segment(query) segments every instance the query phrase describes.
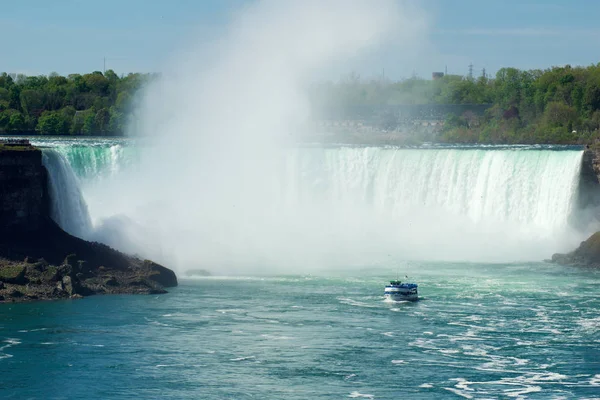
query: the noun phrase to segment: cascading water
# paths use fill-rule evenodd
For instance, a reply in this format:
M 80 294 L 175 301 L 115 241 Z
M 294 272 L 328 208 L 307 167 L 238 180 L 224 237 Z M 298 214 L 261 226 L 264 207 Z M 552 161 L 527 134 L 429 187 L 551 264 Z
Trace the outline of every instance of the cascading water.
M 356 205 L 370 208 L 374 214 L 386 218 L 394 218 L 419 209 L 429 212 L 440 211 L 455 215 L 461 215 L 476 223 L 510 223 L 519 224 L 540 236 L 547 236 L 568 227 L 568 221 L 576 203 L 582 152 L 578 151 L 428 149 L 389 149 L 372 147 L 368 148 L 310 149 L 293 150 L 285 179 L 287 201 L 299 208 L 306 199 L 326 198 L 326 203 L 333 208 Z
M 100 139 L 48 139 L 32 138 L 31 141 L 33 145 L 50 148 L 61 154 L 66 160 L 76 175 L 86 184 L 93 182 L 99 179 L 116 175 L 123 169 L 129 167 L 136 157 L 136 148 L 130 145 L 132 142 L 122 138 Z
M 73 235 L 83 238 L 88 238 L 92 230 L 92 225 L 86 202 L 82 194 L 79 181 L 70 165 L 63 155 L 52 149 L 43 149 L 43 163 L 49 174 L 49 188 L 51 203 L 51 216 L 64 230 Z
M 97 169 L 83 168 L 78 161 L 73 165 L 80 177 L 96 228 L 91 237 L 125 251 L 134 252 L 181 268 L 199 263 L 222 266 L 303 264 L 326 265 L 362 264 L 388 257 L 453 261 L 499 261 L 540 260 L 555 252 L 571 250 L 588 232 L 577 232 L 569 221 L 577 212 L 577 196 L 582 150 L 544 150 L 529 148 L 489 149 L 407 149 L 372 147 L 338 147 L 334 148 L 300 147 L 281 150 L 275 165 L 239 180 L 218 176 L 199 175 L 191 184 L 204 188 L 202 196 L 187 197 L 182 193 L 175 193 L 157 176 L 157 190 L 150 196 L 139 198 L 121 185 L 119 195 L 109 184 L 118 181 L 131 182 L 132 170 L 116 163 L 135 165 L 131 158 L 114 157 L 114 143 L 103 147 L 59 146 L 60 156 L 48 150 L 45 158 L 54 154 L 54 174 L 71 176 L 58 185 L 77 185 L 77 180 L 67 163 L 85 159 Z M 80 224 L 85 232 L 91 226 L 84 210 L 85 202 L 75 200 L 75 206 L 56 201 L 58 222 L 74 232 Z M 68 188 L 76 200 L 80 193 Z M 63 197 L 62 190 L 55 190 L 55 196 Z M 111 158 L 112 163 L 100 162 Z

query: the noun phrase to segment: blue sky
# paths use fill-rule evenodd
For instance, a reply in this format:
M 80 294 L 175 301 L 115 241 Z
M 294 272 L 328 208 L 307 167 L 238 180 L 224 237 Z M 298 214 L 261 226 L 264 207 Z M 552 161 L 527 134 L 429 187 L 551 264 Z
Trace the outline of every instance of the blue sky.
M 105 56 L 107 67 L 119 73 L 157 71 L 177 47 L 189 40 L 210 41 L 220 36 L 231 14 L 251 0 L 106 0 L 99 1 L 79 0 L 0 0 L 0 35 L 2 42 L 0 53 L 0 71 L 45 74 L 55 71 L 62 74 L 102 70 Z M 429 28 L 426 34 L 430 45 L 427 54 L 417 59 L 405 60 L 391 49 L 358 71 L 364 76 L 374 75 L 385 69 L 387 76 L 395 80 L 415 73 L 428 78 L 432 71 L 443 71 L 446 65 L 450 73 L 466 74 L 471 62 L 476 75 L 484 68 L 492 74 L 505 65 L 526 69 L 568 64 L 583 65 L 600 62 L 600 29 L 598 25 L 600 2 L 593 0 L 552 1 L 516 0 L 491 1 L 459 0 L 424 0 L 417 3 L 427 16 Z

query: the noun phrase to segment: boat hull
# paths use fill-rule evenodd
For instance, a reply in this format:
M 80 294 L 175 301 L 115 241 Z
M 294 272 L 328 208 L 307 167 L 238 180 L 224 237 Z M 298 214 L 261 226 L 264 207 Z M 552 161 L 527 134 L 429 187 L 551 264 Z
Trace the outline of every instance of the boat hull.
M 392 284 L 386 286 L 384 292 L 384 296 L 388 299 L 395 301 L 418 301 L 418 287 L 416 284 L 408 283 L 397 283 L 396 281 L 392 281 Z
M 417 301 L 419 300 L 418 295 L 417 293 L 411 294 L 390 293 L 385 293 L 384 296 L 387 300 L 388 299 L 395 301 Z

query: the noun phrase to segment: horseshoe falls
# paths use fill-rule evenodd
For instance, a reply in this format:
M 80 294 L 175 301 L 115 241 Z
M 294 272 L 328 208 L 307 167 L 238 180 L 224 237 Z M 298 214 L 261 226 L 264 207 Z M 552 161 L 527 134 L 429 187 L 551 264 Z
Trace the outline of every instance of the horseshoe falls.
M 299 268 L 343 267 L 399 260 L 494 262 L 539 261 L 558 251 L 568 251 L 583 239 L 594 225 L 583 219 L 578 199 L 582 149 L 541 149 L 529 147 L 408 149 L 376 147 L 301 147 L 284 149 L 267 169 L 237 181 L 226 175 L 208 181 L 196 176 L 190 184 L 200 186 L 201 197 L 185 199 L 185 192 L 175 200 L 158 192 L 143 203 L 128 204 L 106 188 L 116 181 L 126 181 L 138 158 L 134 145 L 114 142 L 88 144 L 73 143 L 52 143 L 52 151 L 71 167 L 78 179 L 68 182 L 81 185 L 82 197 L 97 230 L 88 236 L 123 250 L 155 258 L 183 270 L 193 263 L 222 272 L 246 270 L 281 270 L 282 266 L 293 264 Z M 56 208 L 56 220 L 67 229 L 69 221 L 85 220 L 86 207 L 70 206 L 71 196 L 65 196 Z M 150 208 L 152 202 L 160 202 L 160 208 Z M 224 190 L 223 182 L 234 182 Z

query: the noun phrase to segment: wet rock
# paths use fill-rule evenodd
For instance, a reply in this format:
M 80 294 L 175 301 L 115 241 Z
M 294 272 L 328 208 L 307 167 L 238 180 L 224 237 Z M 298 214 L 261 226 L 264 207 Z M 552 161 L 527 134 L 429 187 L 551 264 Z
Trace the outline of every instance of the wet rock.
M 116 278 L 114 276 L 105 280 L 104 283 L 105 286 L 109 286 L 111 287 L 118 286 L 118 282 Z
M 149 260 L 144 260 L 143 266 L 147 271 L 148 277 L 153 281 L 164 287 L 172 287 L 177 286 L 178 282 L 175 273 L 171 270 L 163 266 L 153 262 Z
M 164 288 L 178 285 L 174 272 L 158 264 L 122 253 L 100 243 L 86 241 L 68 234 L 55 223 L 50 216 L 50 200 L 47 186 L 48 174 L 42 163 L 42 155 L 40 150 L 28 144 L 17 148 L 3 148 L 0 152 L 0 245 L 0 301 L 22 301 L 85 296 L 102 293 L 164 293 Z
M 73 281 L 71 277 L 69 276 L 64 276 L 62 279 L 62 286 L 63 290 L 67 292 L 69 295 L 73 295 L 75 292 L 74 293 Z
M 60 276 L 58 267 L 53 266 L 49 266 L 42 272 L 41 279 L 44 282 L 56 282 L 60 280 Z
M 600 232 L 596 232 L 585 241 L 581 242 L 580 246 L 572 252 L 566 254 L 558 253 L 552 255 L 552 262 L 562 265 L 571 265 L 591 267 L 596 267 L 600 268 Z
M 26 265 L 19 264 L 15 265 L 7 265 L 0 267 L 0 280 L 6 283 L 19 284 L 25 284 L 27 281 L 25 277 L 26 273 Z

